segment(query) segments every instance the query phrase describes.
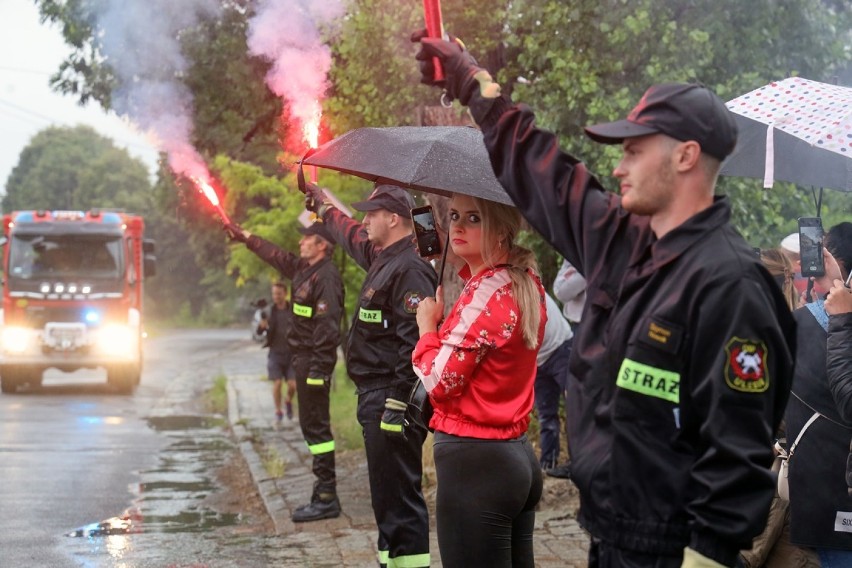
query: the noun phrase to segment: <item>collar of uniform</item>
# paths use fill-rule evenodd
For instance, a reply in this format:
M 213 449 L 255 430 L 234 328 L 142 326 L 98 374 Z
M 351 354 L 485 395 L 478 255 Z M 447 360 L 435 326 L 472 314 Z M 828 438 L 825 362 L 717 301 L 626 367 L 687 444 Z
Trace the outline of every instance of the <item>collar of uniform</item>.
M 385 255 L 388 253 L 395 255 L 404 252 L 406 249 L 415 250 L 415 245 L 409 236 L 405 236 L 380 251 L 380 255 Z
M 405 237 L 380 250 L 376 256 L 374 261 L 371 266 L 371 270 L 376 270 L 393 258 L 409 251 L 411 252 L 415 252 L 415 256 L 420 256 L 416 254 L 413 242 L 407 237 Z
M 332 258 L 329 256 L 327 256 L 312 265 L 308 264 L 308 262 L 302 259 L 303 266 L 301 271 L 304 276 L 311 275 L 317 271 L 328 263 L 332 262 Z
M 688 219 L 682 224 L 669 232 L 660 239 L 653 239 L 649 245 L 652 260 L 648 269 L 655 270 L 679 257 L 682 253 L 704 237 L 707 232 L 725 224 L 730 218 L 730 204 L 727 196 L 715 196 L 711 206 Z M 638 264 L 647 258 L 646 254 L 636 251 L 632 264 Z

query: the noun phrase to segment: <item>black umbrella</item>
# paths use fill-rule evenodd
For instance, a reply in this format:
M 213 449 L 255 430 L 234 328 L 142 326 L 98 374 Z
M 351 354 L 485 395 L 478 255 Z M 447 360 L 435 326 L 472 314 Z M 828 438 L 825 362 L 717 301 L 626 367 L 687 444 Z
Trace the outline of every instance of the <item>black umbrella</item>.
M 450 196 L 453 192 L 512 205 L 511 200 L 494 175 L 481 132 L 471 127 L 449 126 L 418 127 L 359 128 L 324 144 L 303 159 L 302 164 L 332 169 L 373 181 L 393 183 L 410 189 Z

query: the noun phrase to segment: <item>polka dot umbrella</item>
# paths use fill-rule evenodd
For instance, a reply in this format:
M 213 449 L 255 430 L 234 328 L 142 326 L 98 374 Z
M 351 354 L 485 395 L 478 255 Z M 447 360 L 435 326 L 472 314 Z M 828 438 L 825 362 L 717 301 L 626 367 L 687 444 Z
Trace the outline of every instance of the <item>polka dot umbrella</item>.
M 840 190 L 852 192 L 852 88 L 817 82 L 793 76 L 764 86 L 725 103 L 735 116 L 739 132 L 737 147 L 723 165 L 721 173 L 725 175 L 764 179 L 764 187 L 771 188 L 775 180 L 792 182 L 799 185 Z

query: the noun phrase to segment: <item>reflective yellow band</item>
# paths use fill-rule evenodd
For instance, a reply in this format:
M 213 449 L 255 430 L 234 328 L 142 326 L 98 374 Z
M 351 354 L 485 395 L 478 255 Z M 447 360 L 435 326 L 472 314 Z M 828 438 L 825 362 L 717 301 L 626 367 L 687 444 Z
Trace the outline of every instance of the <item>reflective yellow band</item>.
M 313 312 L 313 308 L 309 306 L 304 306 L 299 304 L 293 303 L 293 313 L 298 316 L 310 318 Z
M 381 310 L 368 310 L 362 307 L 359 311 L 359 319 L 364 322 L 369 323 L 381 323 L 382 319 L 382 314 Z
M 323 379 L 315 378 L 307 378 L 306 380 L 306 384 L 312 386 L 322 386 L 326 383 Z
M 625 358 L 618 373 L 617 386 L 644 395 L 659 398 L 679 405 L 680 374 L 675 372 L 650 366 Z
M 397 424 L 392 424 L 381 422 L 380 425 L 380 429 L 392 432 L 402 432 L 404 426 Z
M 308 448 L 312 455 L 317 455 L 332 452 L 335 450 L 335 444 L 334 440 L 330 441 L 312 445 L 307 443 Z
M 379 562 L 389 568 L 428 568 L 431 563 L 430 553 L 400 556 L 395 558 L 389 558 L 389 551 L 379 551 Z

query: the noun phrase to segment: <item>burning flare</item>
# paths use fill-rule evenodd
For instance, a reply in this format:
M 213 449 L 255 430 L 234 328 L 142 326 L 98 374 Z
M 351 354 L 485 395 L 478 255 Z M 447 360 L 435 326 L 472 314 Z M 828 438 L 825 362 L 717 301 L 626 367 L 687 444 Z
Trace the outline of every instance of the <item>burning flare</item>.
M 303 137 L 310 148 L 316 148 L 318 145 L 319 131 L 321 116 L 321 108 L 318 100 L 313 102 L 313 110 L 308 118 L 303 125 Z
M 226 224 L 230 224 L 230 220 L 220 203 L 218 196 L 214 188 L 206 181 L 198 177 L 193 177 L 191 178 L 200 191 L 216 209 L 221 218 Z

